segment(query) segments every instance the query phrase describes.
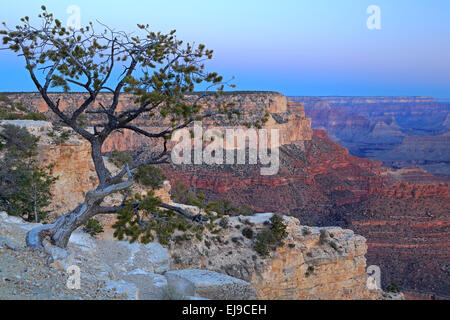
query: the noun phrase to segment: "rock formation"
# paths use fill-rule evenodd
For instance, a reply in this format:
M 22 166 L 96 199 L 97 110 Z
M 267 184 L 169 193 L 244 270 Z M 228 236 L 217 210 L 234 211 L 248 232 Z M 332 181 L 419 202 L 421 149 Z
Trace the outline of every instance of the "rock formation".
M 178 244 L 174 243 L 169 250 L 171 257 L 171 265 L 176 268 L 182 268 L 191 267 L 211 270 L 227 274 L 250 282 L 255 289 L 258 299 L 302 300 L 307 299 L 375 299 L 383 297 L 380 290 L 369 290 L 367 286 L 366 262 L 365 258 L 366 248 L 365 239 L 349 230 L 334 227 L 322 228 L 301 226 L 297 218 L 283 216 L 283 222 L 287 227 L 288 236 L 285 240 L 283 246 L 279 248 L 268 258 L 262 258 L 253 250 L 254 235 L 265 228 L 273 214 L 269 213 L 250 216 L 222 217 L 227 226 L 217 235 L 206 233 L 202 242 L 195 239 L 191 241 Z M 328 235 L 329 239 L 325 241 L 321 238 L 324 232 Z
M 350 154 L 347 149 L 332 141 L 324 130 L 311 130 L 301 104 L 290 102 L 277 93 L 248 93 L 236 95 L 228 95 L 226 99 L 250 105 L 249 110 L 258 110 L 262 102 L 272 111 L 268 124 L 273 127 L 279 125 L 285 134 L 280 151 L 280 169 L 277 175 L 261 177 L 259 165 L 210 166 L 169 165 L 163 168 L 171 181 L 181 180 L 194 190 L 203 190 L 209 200 L 230 199 L 236 205 L 248 204 L 257 212 L 273 212 L 295 215 L 306 225 L 337 226 L 351 229 L 365 237 L 368 245 L 367 259 L 369 265 L 379 265 L 382 270 L 382 282 L 384 287 L 393 281 L 406 291 L 428 295 L 449 297 L 450 287 L 448 275 L 442 268 L 448 264 L 449 254 L 448 250 L 450 210 L 449 184 L 419 168 L 407 168 L 395 170 L 384 167 L 382 162 L 359 158 Z M 376 103 L 386 104 L 393 103 L 393 112 L 401 113 L 410 97 L 384 99 L 378 98 L 351 100 L 365 112 L 355 117 L 343 132 L 356 138 L 361 128 L 365 128 L 368 120 L 367 113 L 376 111 Z M 125 134 L 115 138 L 108 148 L 135 148 L 142 140 Z M 44 107 L 36 94 L 10 94 L 9 96 L 42 111 Z M 420 104 L 428 104 L 438 120 L 440 107 L 435 105 L 429 98 L 416 98 L 417 106 L 411 104 L 409 109 L 419 113 Z M 326 112 L 342 117 L 329 103 L 331 97 L 328 102 L 322 99 L 313 99 L 318 113 Z M 384 123 L 394 131 L 405 124 L 396 118 L 392 119 L 383 114 Z M 79 94 L 60 95 L 66 101 L 63 105 L 68 107 L 79 99 Z M 339 98 L 334 102 L 346 109 L 349 100 Z M 411 115 L 408 121 L 412 124 L 415 116 Z M 152 122 L 143 122 L 142 126 L 149 126 Z M 126 107 L 126 101 L 122 101 L 122 107 Z M 94 123 L 96 119 L 89 119 L 90 123 Z M 220 126 L 220 122 L 209 125 Z M 338 128 L 341 122 L 336 121 Z
M 364 255 L 366 251 L 365 239 L 348 230 L 337 228 L 312 228 L 300 226 L 296 218 L 284 217 L 289 235 L 284 246 L 265 259 L 257 257 L 251 246 L 251 240 L 242 236 L 243 228 L 261 229 L 271 213 L 249 217 L 229 217 L 229 226 L 213 239 L 213 234 L 206 234 L 204 241 L 198 241 L 176 246 L 172 243 L 170 251 L 155 242 L 145 245 L 119 241 L 99 240 L 79 231 L 73 232 L 67 249 L 57 248 L 47 243 L 45 247 L 47 254 L 47 267 L 41 266 L 44 259 L 23 250 L 24 259 L 33 260 L 34 274 L 51 269 L 53 288 L 32 289 L 41 286 L 40 281 L 48 281 L 32 275 L 25 278 L 16 267 L 14 271 L 8 263 L 18 264 L 16 252 L 22 252 L 26 232 L 39 224 L 25 223 L 20 218 L 10 217 L 5 213 L 0 213 L 0 265 L 4 275 L 21 279 L 14 287 L 7 286 L 0 289 L 0 298 L 10 298 L 14 295 L 27 299 L 41 299 L 45 290 L 48 299 L 77 299 L 73 292 L 67 289 L 64 273 L 75 266 L 81 271 L 80 290 L 74 293 L 84 299 L 217 299 L 221 300 L 274 299 L 402 299 L 402 295 L 387 294 L 377 289 L 369 289 Z
M 68 248 L 63 249 L 46 244 L 46 257 L 44 258 L 24 250 L 26 232 L 40 224 L 25 223 L 20 218 L 10 217 L 5 212 L 0 212 L 0 264 L 2 275 L 15 279 L 11 287 L 8 283 L 0 285 L 0 298 L 5 299 L 17 298 L 30 299 L 116 299 L 142 300 L 165 299 L 218 299 L 226 288 L 227 293 L 220 298 L 224 299 L 243 300 L 254 298 L 254 290 L 248 282 L 210 271 L 209 278 L 204 280 L 201 287 L 191 291 L 192 297 L 186 291 L 174 292 L 171 288 L 180 288 L 182 280 L 174 279 L 174 273 L 170 272 L 169 257 L 167 249 L 156 243 L 151 243 L 146 245 L 116 241 L 100 240 L 91 237 L 87 234 L 77 231 L 71 236 Z M 66 285 L 69 267 L 75 267 L 80 269 L 80 290 L 69 290 Z M 24 275 L 17 267 L 24 260 L 30 260 L 29 273 Z M 187 270 L 194 279 L 206 271 L 198 270 Z M 45 273 L 43 278 L 38 277 L 41 273 Z M 50 282 L 54 287 L 47 287 Z M 6 282 L 12 282 L 8 277 Z M 0 281 L 5 282 L 3 276 Z
M 450 175 L 450 162 L 448 133 L 450 120 L 450 105 L 447 101 L 441 102 L 429 97 L 292 97 L 291 99 L 304 104 L 307 115 L 312 117 L 312 125 L 314 129 L 324 129 L 329 133 L 332 140 L 341 144 L 350 150 L 353 155 L 383 161 L 384 165 L 395 169 L 417 165 L 449 181 Z

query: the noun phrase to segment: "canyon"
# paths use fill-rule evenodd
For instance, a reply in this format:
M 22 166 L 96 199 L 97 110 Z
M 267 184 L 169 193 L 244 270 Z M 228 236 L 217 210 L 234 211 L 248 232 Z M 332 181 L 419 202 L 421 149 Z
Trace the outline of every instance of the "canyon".
M 309 113 L 309 101 L 290 100 L 280 94 L 271 92 L 246 92 L 225 95 L 225 99 L 239 104 L 247 111 L 244 117 L 250 117 L 257 112 L 270 111 L 270 116 L 265 128 L 279 128 L 281 133 L 280 168 L 278 174 L 271 176 L 260 176 L 260 165 L 167 165 L 161 166 L 172 184 L 177 180 L 184 182 L 193 191 L 202 190 L 209 200 L 228 199 L 237 205 L 249 205 L 257 212 L 276 212 L 297 217 L 303 225 L 324 227 L 335 226 L 353 230 L 367 239 L 367 264 L 381 266 L 383 287 L 395 281 L 407 295 L 421 295 L 425 297 L 450 298 L 450 284 L 447 267 L 450 257 L 450 206 L 449 185 L 442 170 L 438 176 L 425 171 L 420 161 L 410 163 L 413 167 L 407 166 L 404 159 L 394 160 L 398 169 L 390 168 L 382 161 L 363 158 L 353 155 L 355 148 L 350 145 L 347 149 L 334 141 L 337 135 L 331 128 L 323 126 L 327 131 L 319 129 L 315 117 L 321 118 L 320 108 L 330 113 L 329 102 L 317 101 L 317 113 Z M 135 150 L 139 148 L 151 148 L 154 142 L 146 141 L 138 136 L 124 132 L 113 137 L 105 144 L 105 152 L 116 150 Z M 387 136 L 382 148 L 389 144 L 398 147 L 405 141 L 403 130 L 392 130 L 396 125 L 391 121 L 389 129 L 383 124 L 375 125 L 367 135 L 372 138 L 370 148 L 374 147 L 380 137 Z M 20 102 L 31 110 L 45 113 L 50 120 L 56 120 L 36 93 L 4 94 L 12 100 Z M 359 106 L 369 101 L 373 112 L 375 105 L 390 103 L 394 101 L 399 104 L 392 112 L 403 112 L 401 103 L 409 103 L 410 97 L 399 97 L 389 100 L 354 98 L 351 102 Z M 437 122 L 439 127 L 435 133 L 445 136 L 440 107 L 428 98 L 415 98 L 419 102 L 436 109 L 435 119 L 428 120 L 432 129 Z M 349 136 L 357 137 L 359 130 L 352 131 L 355 126 L 366 127 L 367 119 L 361 115 L 354 115 L 349 130 L 341 130 Z M 55 94 L 60 97 L 63 108 L 71 108 L 83 98 L 81 94 Z M 142 120 L 139 125 L 148 128 L 160 129 L 161 119 Z M 289 267 L 296 264 L 289 252 L 279 252 L 281 261 L 288 261 Z M 330 99 L 334 104 L 349 104 L 349 98 Z M 124 109 L 133 104 L 131 97 L 125 97 L 121 104 Z M 100 120 L 94 116 L 87 119 L 90 126 Z M 220 120 L 206 125 L 224 127 Z M 98 99 L 106 104 L 109 96 L 105 94 Z M 338 124 L 345 120 L 345 115 L 339 117 Z M 408 121 L 412 124 L 415 117 L 411 116 Z M 89 181 L 89 174 L 85 174 L 84 180 Z M 297 297 L 305 297 L 302 293 L 297 292 Z M 79 164 L 88 170 L 87 164 Z M 280 292 L 279 297 L 287 293 Z
M 450 104 L 445 100 L 438 100 L 431 97 L 289 97 L 294 101 L 302 103 L 308 116 L 312 117 L 312 128 L 326 130 L 329 134 L 331 139 L 349 149 L 350 153 L 357 156 L 382 161 L 384 165 L 395 169 L 413 166 L 419 166 L 445 180 L 450 180 Z

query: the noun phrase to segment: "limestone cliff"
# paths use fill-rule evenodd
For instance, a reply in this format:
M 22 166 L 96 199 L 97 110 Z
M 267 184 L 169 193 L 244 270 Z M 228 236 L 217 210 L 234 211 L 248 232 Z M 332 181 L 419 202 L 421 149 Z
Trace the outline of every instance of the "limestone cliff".
M 265 125 L 265 129 L 280 129 L 280 144 L 287 144 L 298 141 L 311 139 L 311 119 L 306 117 L 302 104 L 289 101 L 285 96 L 275 92 L 237 92 L 235 93 L 226 93 L 218 102 L 223 103 L 231 103 L 242 109 L 241 123 L 250 122 L 256 114 L 263 115 L 266 111 L 270 113 L 269 120 Z M 124 132 L 111 135 L 105 142 L 103 149 L 106 153 L 113 150 L 135 150 L 152 145 L 152 141 L 133 132 L 126 130 Z M 55 116 L 48 108 L 38 93 L 4 93 L 10 100 L 22 104 L 32 111 L 45 113 L 49 120 L 56 120 Z M 82 103 L 87 95 L 80 93 L 51 93 L 50 97 L 55 100 L 60 99 L 60 109 L 65 110 L 71 110 Z M 151 132 L 156 132 L 164 130 L 170 125 L 170 121 L 156 115 L 151 119 L 143 119 L 137 120 L 137 125 Z M 122 94 L 117 110 L 118 112 L 135 106 L 133 96 L 129 94 Z M 215 121 L 205 120 L 203 124 L 206 128 L 219 127 L 225 130 L 225 117 L 218 117 Z M 98 108 L 100 103 L 107 105 L 111 102 L 112 94 L 102 93 L 97 98 L 93 108 Z M 217 102 L 212 95 L 202 100 L 201 104 L 206 108 L 215 106 Z M 87 125 L 93 125 L 102 120 L 101 115 L 89 115 Z M 188 101 L 196 99 L 197 95 L 193 94 L 186 97 Z M 232 128 L 240 128 L 236 123 L 231 123 Z
M 37 149 L 38 153 L 37 158 L 39 165 L 44 166 L 54 163 L 53 175 L 58 178 L 51 189 L 52 197 L 52 201 L 49 209 L 54 216 L 72 210 L 82 202 L 87 191 L 92 190 L 96 185 L 97 180 L 91 156 L 91 147 L 87 141 L 79 138 L 75 134 L 70 135 L 69 139 L 60 145 L 56 145 L 47 134 L 52 130 L 52 123 L 43 121 L 12 120 L 10 121 L 2 121 L 2 123 L 8 123 L 27 128 L 30 133 L 40 138 Z
M 383 292 L 367 285 L 366 262 L 365 256 L 367 247 L 365 238 L 348 230 L 335 227 L 321 228 L 304 226 L 294 217 L 283 216 L 283 222 L 287 227 L 288 235 L 282 246 L 265 258 L 258 255 L 253 248 L 256 233 L 266 228 L 273 213 L 250 216 L 224 217 L 218 222 L 223 228 L 219 234 L 205 233 L 204 241 L 192 240 L 188 242 L 172 243 L 169 249 L 172 267 L 181 269 L 189 267 L 205 269 L 223 273 L 250 282 L 255 289 L 258 299 L 296 300 L 313 299 L 379 299 L 383 297 Z
M 338 228 L 317 228 L 301 226 L 298 220 L 292 217 L 283 217 L 289 234 L 284 246 L 280 248 L 268 258 L 260 258 L 253 248 L 253 240 L 243 236 L 243 230 L 250 227 L 255 233 L 264 228 L 267 221 L 272 214 L 263 214 L 250 217 L 229 217 L 229 222 L 220 234 L 206 233 L 202 241 L 194 240 L 182 244 L 171 243 L 169 250 L 172 269 L 198 268 L 219 272 L 248 282 L 252 285 L 259 299 L 374 299 L 385 298 L 380 290 L 369 290 L 367 286 L 366 263 L 365 257 L 367 246 L 363 237 L 355 234 L 351 231 Z M 51 209 L 56 216 L 72 209 L 82 202 L 85 193 L 97 185 L 91 158 L 89 144 L 73 136 L 61 145 L 55 145 L 47 135 L 52 126 L 49 122 L 11 121 L 16 125 L 24 126 L 32 133 L 40 137 L 38 159 L 41 164 L 55 163 L 54 174 L 60 177 L 52 190 L 53 198 Z M 102 238 L 107 241 L 112 239 L 111 225 L 114 221 L 114 217 L 108 216 L 101 221 L 108 228 Z M 170 186 L 166 185 L 158 194 L 167 201 Z M 134 191 L 146 192 L 138 185 Z M 324 243 L 322 234 L 327 234 L 329 238 Z M 108 163 L 109 169 L 118 170 Z M 110 202 L 119 201 L 113 198 Z
M 448 251 L 450 202 L 448 183 L 436 183 L 435 177 L 415 168 L 396 171 L 384 167 L 381 162 L 352 156 L 346 149 L 330 140 L 326 132 L 317 129 L 312 132 L 301 103 L 292 103 L 276 93 L 242 93 L 235 96 L 227 94 L 226 98 L 241 104 L 251 112 L 259 110 L 262 103 L 271 111 L 268 125 L 285 128 L 286 137 L 280 150 L 280 169 L 278 175 L 261 177 L 259 166 L 240 165 L 232 166 L 169 166 L 164 168 L 170 180 L 182 180 L 194 190 L 203 190 L 209 200 L 228 198 L 236 205 L 248 204 L 257 212 L 274 212 L 294 215 L 307 225 L 338 226 L 351 229 L 365 237 L 368 243 L 368 263 L 382 266 L 383 286 L 395 281 L 405 290 L 448 297 L 450 285 L 446 267 L 449 257 Z M 397 112 L 412 113 L 409 121 L 413 121 L 422 104 L 430 103 L 428 98 L 417 98 L 410 104 L 411 108 L 404 110 L 404 104 L 411 100 L 403 97 L 396 99 L 365 99 L 351 101 L 365 113 L 378 112 L 378 106 L 383 104 L 384 112 L 389 108 Z M 324 123 L 336 124 L 336 128 L 350 136 L 367 125 L 367 117 L 357 114 L 348 124 L 341 127 L 340 114 L 328 104 L 333 101 L 342 109 L 354 107 L 343 104 L 349 99 L 339 99 L 328 102 L 317 101 L 314 107 L 318 113 L 324 112 Z M 142 147 L 143 140 L 125 133 L 108 141 L 106 150 Z M 31 105 L 43 112 L 45 107 L 37 94 L 8 94 L 10 98 L 16 97 L 26 105 Z M 63 108 L 69 108 L 79 102 L 81 95 L 75 93 L 66 95 L 60 94 Z M 124 108 L 133 102 L 125 96 L 120 106 Z M 397 127 L 396 121 L 383 117 L 392 129 Z M 148 126 L 153 123 L 146 120 L 139 125 Z M 93 123 L 99 119 L 91 118 L 89 122 Z M 400 102 L 391 108 L 389 104 Z M 437 112 L 443 108 L 434 106 Z M 295 118 L 300 122 L 294 126 Z M 108 99 L 107 94 L 100 99 Z M 46 110 L 50 120 L 52 115 Z

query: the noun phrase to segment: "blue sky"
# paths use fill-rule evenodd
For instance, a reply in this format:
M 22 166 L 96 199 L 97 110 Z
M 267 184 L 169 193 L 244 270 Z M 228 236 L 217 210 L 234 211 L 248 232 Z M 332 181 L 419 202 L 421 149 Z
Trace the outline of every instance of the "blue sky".
M 63 21 L 69 17 L 66 11 L 69 5 L 78 5 L 81 10 L 82 25 L 97 19 L 115 28 L 132 31 L 137 23 L 147 23 L 155 30 L 168 31 L 176 28 L 179 38 L 204 44 L 215 50 L 215 58 L 207 67 L 228 77 L 235 76 L 238 90 L 271 90 L 290 95 L 424 95 L 450 98 L 450 1 L 446 0 L 282 0 L 275 1 L 259 0 L 171 0 L 167 1 L 143 0 L 113 1 L 93 0 L 57 0 L 45 1 L 15 0 L 0 2 L 1 20 L 13 26 L 25 15 L 32 17 L 37 15 L 41 4 L 45 4 L 47 8 Z M 24 68 L 22 59 L 0 50 L 0 91 L 31 91 L 35 89 Z M 369 30 L 365 24 L 369 16 L 365 11 L 369 5 L 378 5 L 381 10 L 381 30 Z

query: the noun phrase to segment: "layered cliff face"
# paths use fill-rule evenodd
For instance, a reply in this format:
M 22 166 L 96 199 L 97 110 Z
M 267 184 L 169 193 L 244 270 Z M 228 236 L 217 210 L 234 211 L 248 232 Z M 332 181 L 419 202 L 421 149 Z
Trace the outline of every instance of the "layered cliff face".
M 40 138 L 37 149 L 38 150 L 37 159 L 39 164 L 44 167 L 50 164 L 54 164 L 52 172 L 53 176 L 58 177 L 51 189 L 52 199 L 49 209 L 51 218 L 63 213 L 67 213 L 83 202 L 86 192 L 93 189 L 97 185 L 97 181 L 91 156 L 91 148 L 89 143 L 85 140 L 79 138 L 74 134 L 70 135 L 69 139 L 60 145 L 56 145 L 48 135 L 52 130 L 52 123 L 43 121 L 28 121 L 14 120 L 12 121 L 0 121 L 2 124 L 7 123 L 27 128 L 30 133 Z
M 280 129 L 280 144 L 287 144 L 298 141 L 311 139 L 311 119 L 306 116 L 302 105 L 288 100 L 285 96 L 275 92 L 239 92 L 235 93 L 227 93 L 217 101 L 212 95 L 206 97 L 199 103 L 205 108 L 214 107 L 219 103 L 232 103 L 243 110 L 240 123 L 250 122 L 257 116 L 264 115 L 266 111 L 270 113 L 269 120 L 265 125 L 265 129 Z M 114 150 L 135 150 L 153 146 L 155 142 L 126 129 L 124 132 L 111 135 L 105 142 L 103 148 L 104 153 Z M 5 93 L 4 95 L 13 102 L 21 103 L 31 111 L 44 112 L 49 120 L 57 120 L 56 116 L 52 113 L 38 93 Z M 72 110 L 83 103 L 87 95 L 80 93 L 71 93 L 65 94 L 53 93 L 49 96 L 55 101 L 60 100 L 60 110 Z M 155 114 L 154 118 L 141 118 L 136 121 L 136 125 L 150 132 L 159 132 L 167 129 L 170 125 L 169 119 L 164 119 Z M 225 117 L 219 116 L 214 121 L 208 120 L 203 121 L 204 129 L 217 127 L 222 130 L 228 128 L 239 129 L 246 129 L 246 127 L 227 121 Z M 133 96 L 129 94 L 122 94 L 116 111 L 122 111 L 128 108 L 136 107 Z M 98 109 L 100 104 L 107 105 L 112 102 L 112 94 L 105 93 L 99 95 L 93 107 Z M 102 120 L 101 115 L 88 115 L 87 125 L 92 126 Z M 195 100 L 198 96 L 194 94 L 186 97 L 188 101 Z
M 324 131 L 314 130 L 312 140 L 297 144 L 283 145 L 280 150 L 280 169 L 277 175 L 264 177 L 259 174 L 258 166 L 241 165 L 229 166 L 168 166 L 165 170 L 171 181 L 180 180 L 196 190 L 203 190 L 209 199 L 229 198 L 237 205 L 247 204 L 258 212 L 280 212 L 295 215 L 306 225 L 339 226 L 351 229 L 367 238 L 368 248 L 368 264 L 381 266 L 383 286 L 396 282 L 406 291 L 420 292 L 428 296 L 449 297 L 450 285 L 448 275 L 442 268 L 449 263 L 448 242 L 450 238 L 450 200 L 448 183 L 440 182 L 432 175 L 420 168 L 403 169 L 396 171 L 383 167 L 381 162 L 358 158 L 349 154 L 346 149 L 331 141 Z
M 172 245 L 169 249 L 172 267 L 182 269 L 188 267 L 206 269 L 227 274 L 250 282 L 255 289 L 258 299 L 293 300 L 316 299 L 381 299 L 384 293 L 368 285 L 365 254 L 366 250 L 365 239 L 349 230 L 338 228 L 321 228 L 302 226 L 297 218 L 284 216 L 283 219 L 288 235 L 283 245 L 264 259 L 253 250 L 254 236 L 249 236 L 267 228 L 272 213 L 250 216 L 226 217 L 221 218 L 227 223 L 219 222 L 224 227 L 220 233 L 216 235 L 207 232 L 204 237 L 204 243 L 195 239 L 191 241 Z
M 448 249 L 445 245 L 450 237 L 449 219 L 449 185 L 421 169 L 412 168 L 393 171 L 383 166 L 382 162 L 359 158 L 350 154 L 346 149 L 329 139 L 327 133 L 321 130 L 311 130 L 301 104 L 287 101 L 278 94 L 269 93 L 265 101 L 272 111 L 269 125 L 280 125 L 286 134 L 280 153 L 280 171 L 274 176 L 260 176 L 260 165 L 182 166 L 167 165 L 163 168 L 171 181 L 182 180 L 195 191 L 203 190 L 209 200 L 228 198 L 237 205 L 248 204 L 257 212 L 269 212 L 288 213 L 294 215 L 307 225 L 338 226 L 353 229 L 368 239 L 368 264 L 380 265 L 382 269 L 382 281 L 384 286 L 394 281 L 404 290 L 446 297 L 450 296 L 450 285 L 448 275 Z M 358 137 L 359 128 L 366 128 L 367 115 L 355 115 L 355 121 L 345 122 L 346 134 Z M 130 136 L 129 141 L 126 134 L 112 139 L 113 143 L 108 148 L 134 148 L 141 144 L 142 140 Z M 383 122 L 395 131 L 404 123 L 383 114 Z M 319 99 L 315 105 L 320 112 L 328 112 L 331 108 L 329 104 Z M 262 93 L 240 97 L 227 98 L 247 103 Z M 32 93 L 24 97 L 16 96 L 23 101 L 40 101 Z M 259 100 L 255 100 L 252 105 L 255 111 L 260 108 Z M 372 104 L 366 111 L 377 112 Z M 292 124 L 295 119 L 301 121 L 298 127 Z M 396 106 L 393 112 L 400 112 L 402 106 Z M 331 110 L 338 120 L 340 116 L 336 110 Z M 411 124 L 418 115 L 408 118 Z M 419 108 L 414 106 L 413 110 L 416 114 Z M 78 94 L 70 94 L 71 100 Z M 93 124 L 96 119 L 89 119 Z M 299 136 L 306 139 L 297 140 Z M 337 121 L 337 129 L 341 122 Z M 148 126 L 149 122 L 141 123 Z
M 325 129 L 333 140 L 348 148 L 353 155 L 379 160 L 385 165 L 395 169 L 417 165 L 447 180 L 450 176 L 450 156 L 448 152 L 450 143 L 448 139 L 450 106 L 448 102 L 442 103 L 430 97 L 291 97 L 295 101 L 304 103 L 307 115 L 313 117 L 312 126 L 316 129 Z

